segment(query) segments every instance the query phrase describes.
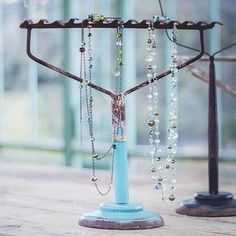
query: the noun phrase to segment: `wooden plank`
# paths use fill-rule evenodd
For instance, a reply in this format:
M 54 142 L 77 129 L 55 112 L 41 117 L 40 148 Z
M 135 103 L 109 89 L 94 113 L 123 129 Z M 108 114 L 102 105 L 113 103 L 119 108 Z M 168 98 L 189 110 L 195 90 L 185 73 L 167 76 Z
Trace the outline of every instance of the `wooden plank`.
M 36 235 L 83 235 L 106 235 L 108 231 L 85 228 L 78 225 L 78 219 L 85 212 L 96 210 L 100 202 L 113 202 L 113 194 L 103 197 L 99 196 L 90 182 L 91 170 L 86 170 L 69 168 L 23 165 L 0 162 L 0 235 L 15 235 L 19 236 Z M 166 206 L 161 203 L 159 196 L 152 188 L 152 182 L 149 174 L 147 162 L 140 161 L 143 171 L 132 171 L 130 178 L 131 201 L 142 203 L 146 209 L 159 212 L 163 217 L 165 221 L 165 226 L 157 229 L 141 231 L 124 231 L 126 235 L 144 236 L 155 235 L 181 236 L 194 235 L 198 236 L 219 235 L 236 235 L 236 217 L 208 218 L 192 217 L 182 216 L 175 213 L 174 206 Z M 179 201 L 191 197 L 196 190 L 204 190 L 207 184 L 206 177 L 206 168 L 204 162 L 184 162 L 178 165 L 182 172 L 179 171 L 177 178 L 179 180 L 177 196 Z M 221 181 L 224 183 L 224 190 L 229 190 L 235 192 L 235 176 L 234 165 L 226 163 L 222 163 L 221 170 L 224 174 Z M 106 177 L 109 173 L 105 171 L 98 171 L 103 186 L 105 189 Z M 124 232 L 116 231 L 109 231 L 109 235 L 123 235 Z M 194 172 L 190 171 L 194 168 Z

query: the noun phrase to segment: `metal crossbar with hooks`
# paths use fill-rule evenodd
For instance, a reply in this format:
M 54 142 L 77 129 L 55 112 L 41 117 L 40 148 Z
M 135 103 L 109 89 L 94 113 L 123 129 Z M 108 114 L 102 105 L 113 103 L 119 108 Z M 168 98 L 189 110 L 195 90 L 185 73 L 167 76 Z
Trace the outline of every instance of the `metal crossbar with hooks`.
M 86 19 L 81 21 L 78 19 L 71 19 L 67 22 L 57 21 L 51 22 L 51 23 L 44 19 L 43 19 L 36 23 L 30 20 L 25 21 L 19 26 L 23 29 L 27 29 L 27 53 L 30 58 L 40 64 L 65 76 L 82 83 L 83 79 L 51 64 L 39 58 L 32 54 L 31 49 L 31 33 L 32 29 L 48 29 L 59 28 L 63 29 L 68 28 L 85 28 L 90 26 L 93 28 L 116 28 L 119 26 L 123 26 L 124 28 L 141 29 L 146 29 L 152 22 L 152 26 L 156 29 L 172 29 L 176 24 L 176 28 L 182 30 L 198 30 L 200 35 L 200 52 L 194 57 L 177 66 L 178 70 L 179 70 L 189 65 L 198 60 L 203 56 L 205 51 L 204 42 L 204 31 L 213 28 L 217 24 L 222 24 L 218 22 L 211 22 L 209 23 L 202 21 L 195 23 L 191 21 L 186 21 L 182 22 L 170 20 L 157 20 L 154 22 L 150 20 L 146 20 L 138 21 L 134 19 L 129 20 L 125 22 L 120 20 L 101 20 L 93 22 Z M 103 88 L 93 83 L 89 82 L 87 85 L 103 93 L 108 95 L 113 98 L 117 96 L 114 92 Z M 127 90 L 122 94 L 125 96 L 143 87 L 147 86 L 150 82 L 147 80 Z M 170 69 L 154 77 L 151 82 L 158 80 L 170 74 L 171 73 Z

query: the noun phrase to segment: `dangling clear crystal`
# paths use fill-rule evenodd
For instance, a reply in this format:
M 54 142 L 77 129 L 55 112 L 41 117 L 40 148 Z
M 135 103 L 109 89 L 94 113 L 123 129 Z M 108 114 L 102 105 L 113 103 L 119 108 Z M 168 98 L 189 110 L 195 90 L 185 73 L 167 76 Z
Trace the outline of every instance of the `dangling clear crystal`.
M 172 49 L 172 54 L 177 54 L 177 49 L 178 48 L 174 47 Z
M 114 71 L 113 73 L 114 77 L 119 77 L 120 75 L 120 71 Z
M 148 80 L 149 78 L 150 80 L 153 76 L 153 74 L 149 73 L 147 75 Z
M 176 132 L 172 134 L 172 138 L 177 139 L 178 137 L 178 132 L 177 134 Z
M 116 44 L 118 46 L 122 46 L 123 45 L 122 41 L 117 41 Z
M 160 140 L 159 139 L 155 139 L 155 143 L 159 144 L 160 142 Z
M 170 69 L 173 77 L 177 72 L 178 74 L 178 68 L 174 67 L 171 67 Z
M 150 138 L 149 141 L 151 143 L 153 143 L 154 140 Z
M 158 190 L 162 189 L 163 188 L 162 183 L 158 182 L 155 184 L 155 189 Z
M 153 93 L 154 96 L 158 96 L 158 92 L 156 91 L 154 92 Z
M 151 62 L 152 62 L 154 58 L 152 57 L 154 56 L 149 55 L 145 57 L 146 62 L 150 63 Z

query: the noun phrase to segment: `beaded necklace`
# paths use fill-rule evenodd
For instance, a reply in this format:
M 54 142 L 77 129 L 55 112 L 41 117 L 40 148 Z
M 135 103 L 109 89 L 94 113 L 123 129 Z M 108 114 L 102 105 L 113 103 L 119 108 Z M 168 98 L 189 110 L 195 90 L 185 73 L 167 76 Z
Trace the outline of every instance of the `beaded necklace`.
M 171 59 L 172 61 L 170 65 L 171 75 L 170 81 L 171 85 L 170 90 L 169 107 L 169 111 L 167 135 L 167 156 L 164 160 L 161 156 L 162 150 L 160 146 L 160 142 L 159 121 L 160 111 L 158 105 L 159 97 L 158 84 L 156 79 L 155 81 L 157 67 L 156 62 L 156 42 L 154 29 L 151 23 L 148 28 L 147 55 L 144 60 L 147 62 L 147 77 L 150 82 L 150 84 L 148 88 L 148 96 L 147 94 L 148 102 L 148 114 L 149 118 L 147 123 L 149 128 L 148 132 L 150 149 L 149 153 L 151 162 L 151 168 L 150 168 L 154 182 L 155 189 L 160 190 L 161 192 L 163 202 L 168 203 L 175 200 L 175 169 L 175 157 L 177 145 L 177 137 L 178 139 L 177 126 L 178 121 L 177 112 L 177 71 L 178 73 L 177 64 L 177 50 L 176 46 L 177 38 L 177 30 L 175 24 L 172 33 L 172 52 Z M 154 78 L 153 84 L 151 82 Z
M 83 123 L 82 114 L 83 116 L 82 107 L 82 90 L 84 87 L 85 93 L 85 101 L 86 105 L 88 126 L 91 145 L 92 155 L 92 175 L 91 180 L 94 184 L 96 189 L 100 195 L 107 195 L 110 191 L 112 187 L 113 182 L 114 168 L 114 150 L 117 146 L 113 143 L 105 154 L 101 156 L 98 155 L 95 148 L 95 141 L 93 119 L 93 96 L 91 87 L 86 86 L 92 82 L 92 67 L 93 69 L 92 60 L 93 62 L 92 53 L 92 42 L 91 38 L 92 36 L 91 29 L 91 24 L 88 28 L 88 50 L 87 48 L 88 54 L 88 81 L 86 78 L 86 58 L 85 54 L 86 50 L 85 46 L 86 44 L 84 40 L 84 31 L 82 27 L 80 54 L 81 52 L 80 61 L 80 76 L 83 80 L 83 81 L 80 87 L 80 117 L 81 133 L 80 137 L 82 140 L 82 121 Z M 116 80 L 116 92 L 120 94 L 122 91 L 122 69 L 123 63 L 122 59 L 123 51 L 123 27 L 118 25 L 116 36 L 116 47 L 117 57 L 116 68 L 113 75 Z M 111 165 L 111 172 L 109 184 L 108 188 L 105 192 L 101 191 L 98 185 L 98 178 L 96 172 L 95 163 L 109 155 L 111 153 L 112 158 Z M 115 132 L 118 132 L 113 134 L 115 141 L 118 135 L 119 127 L 115 127 Z M 97 15 L 92 17 L 88 18 L 93 21 L 98 20 L 102 20 Z M 119 126 L 121 122 L 117 122 L 117 126 Z

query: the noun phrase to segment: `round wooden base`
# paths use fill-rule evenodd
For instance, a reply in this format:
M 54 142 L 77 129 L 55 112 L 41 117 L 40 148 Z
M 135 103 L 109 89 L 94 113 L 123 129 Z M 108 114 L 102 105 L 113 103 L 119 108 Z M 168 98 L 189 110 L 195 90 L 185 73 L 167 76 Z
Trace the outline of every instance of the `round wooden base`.
M 99 210 L 91 213 L 86 213 L 81 217 L 79 221 L 79 225 L 92 228 L 122 230 L 136 230 L 156 228 L 164 225 L 164 223 L 162 218 L 159 214 L 147 211 L 144 211 L 142 206 L 138 204 L 106 204 L 101 206 Z
M 194 199 L 189 199 L 182 202 L 177 206 L 176 212 L 183 215 L 195 216 L 204 217 L 217 217 L 232 216 L 236 216 L 236 200 L 234 199 L 232 194 L 227 192 L 220 192 L 217 194 L 211 194 L 207 192 L 203 192 L 196 194 L 196 195 Z

